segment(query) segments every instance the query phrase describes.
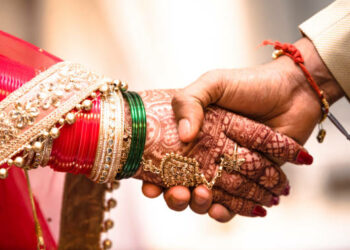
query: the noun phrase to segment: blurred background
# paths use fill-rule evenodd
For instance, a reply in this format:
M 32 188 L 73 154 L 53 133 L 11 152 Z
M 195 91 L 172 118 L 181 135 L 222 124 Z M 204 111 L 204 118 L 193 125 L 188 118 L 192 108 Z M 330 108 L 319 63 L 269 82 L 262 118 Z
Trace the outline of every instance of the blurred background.
M 301 37 L 297 26 L 309 17 L 332 2 L 328 0 L 191 0 L 88 0 L 0 0 L 0 29 L 30 42 L 66 60 L 80 62 L 106 75 L 128 81 L 130 88 L 136 90 L 160 88 L 180 88 L 186 86 L 207 70 L 218 68 L 246 67 L 270 61 L 272 48 L 257 48 L 264 38 L 292 43 Z M 313 134 L 305 146 L 315 158 L 313 166 L 284 166 L 292 187 L 290 196 L 282 198 L 280 206 L 269 209 L 266 218 L 251 218 L 237 217 L 227 224 L 216 223 L 206 215 L 196 215 L 189 209 L 180 213 L 169 210 L 162 197 L 152 200 L 145 198 L 141 192 L 141 182 L 134 180 L 123 181 L 120 189 L 117 193 L 118 207 L 113 215 L 116 227 L 107 236 L 113 239 L 114 249 L 350 249 L 350 143 L 327 121 L 325 125 L 328 134 L 323 144 L 318 144 Z M 332 107 L 332 112 L 350 129 L 349 103 L 344 98 Z

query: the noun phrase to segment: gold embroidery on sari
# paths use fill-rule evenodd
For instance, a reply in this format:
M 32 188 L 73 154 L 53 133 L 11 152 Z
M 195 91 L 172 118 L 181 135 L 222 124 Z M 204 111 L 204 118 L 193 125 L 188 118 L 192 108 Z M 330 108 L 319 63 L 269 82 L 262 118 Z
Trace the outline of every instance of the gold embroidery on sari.
M 34 78 L 12 93 L 0 103 L 0 164 L 4 163 L 9 159 L 23 150 L 27 144 L 36 139 L 43 131 L 47 131 L 58 122 L 58 120 L 71 110 L 78 104 L 96 90 L 103 84 L 111 80 L 90 71 L 80 65 L 67 62 L 62 62 L 51 67 Z

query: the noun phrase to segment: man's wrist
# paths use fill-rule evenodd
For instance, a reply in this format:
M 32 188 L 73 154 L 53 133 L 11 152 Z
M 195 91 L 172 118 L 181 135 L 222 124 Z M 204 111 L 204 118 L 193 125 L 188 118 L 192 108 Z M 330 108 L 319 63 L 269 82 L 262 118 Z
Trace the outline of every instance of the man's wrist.
M 320 88 L 320 89 L 324 91 L 325 96 L 330 105 L 338 100 L 345 95 L 344 92 L 337 81 L 335 79 L 322 60 L 313 44 L 309 39 L 304 37 L 293 44 L 299 49 L 304 59 L 304 63 L 306 67 Z M 300 83 L 308 85 L 306 78 L 300 69 L 296 69 L 295 71 L 297 81 L 301 82 Z

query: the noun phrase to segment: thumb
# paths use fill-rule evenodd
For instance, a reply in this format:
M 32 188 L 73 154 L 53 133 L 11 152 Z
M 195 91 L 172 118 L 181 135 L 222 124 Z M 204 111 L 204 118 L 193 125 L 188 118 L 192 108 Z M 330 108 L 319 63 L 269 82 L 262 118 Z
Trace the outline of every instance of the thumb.
M 221 71 L 216 70 L 208 72 L 203 75 L 189 86 L 176 93 L 172 100 L 172 106 L 178 125 L 178 131 L 181 142 L 189 142 L 195 139 L 200 130 L 204 117 L 204 110 L 209 104 L 214 103 L 219 99 L 220 99 L 224 91 Z

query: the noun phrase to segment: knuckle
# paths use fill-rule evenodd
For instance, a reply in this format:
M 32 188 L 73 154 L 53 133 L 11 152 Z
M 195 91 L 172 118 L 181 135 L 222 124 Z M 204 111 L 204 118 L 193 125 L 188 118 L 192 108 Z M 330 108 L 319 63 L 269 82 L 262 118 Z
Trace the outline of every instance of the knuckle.
M 175 113 L 180 112 L 180 110 L 186 107 L 187 107 L 188 104 L 190 104 L 194 103 L 195 98 L 190 94 L 183 91 L 183 92 L 176 94 L 171 101 L 171 104 L 173 109 Z
M 206 82 L 215 82 L 216 80 L 216 79 L 220 78 L 222 74 L 222 70 L 218 69 L 212 69 L 214 70 L 210 70 L 206 72 L 200 76 L 200 79 L 204 80 Z
M 183 94 L 177 93 L 172 99 L 171 104 L 173 108 L 180 106 L 183 102 Z

